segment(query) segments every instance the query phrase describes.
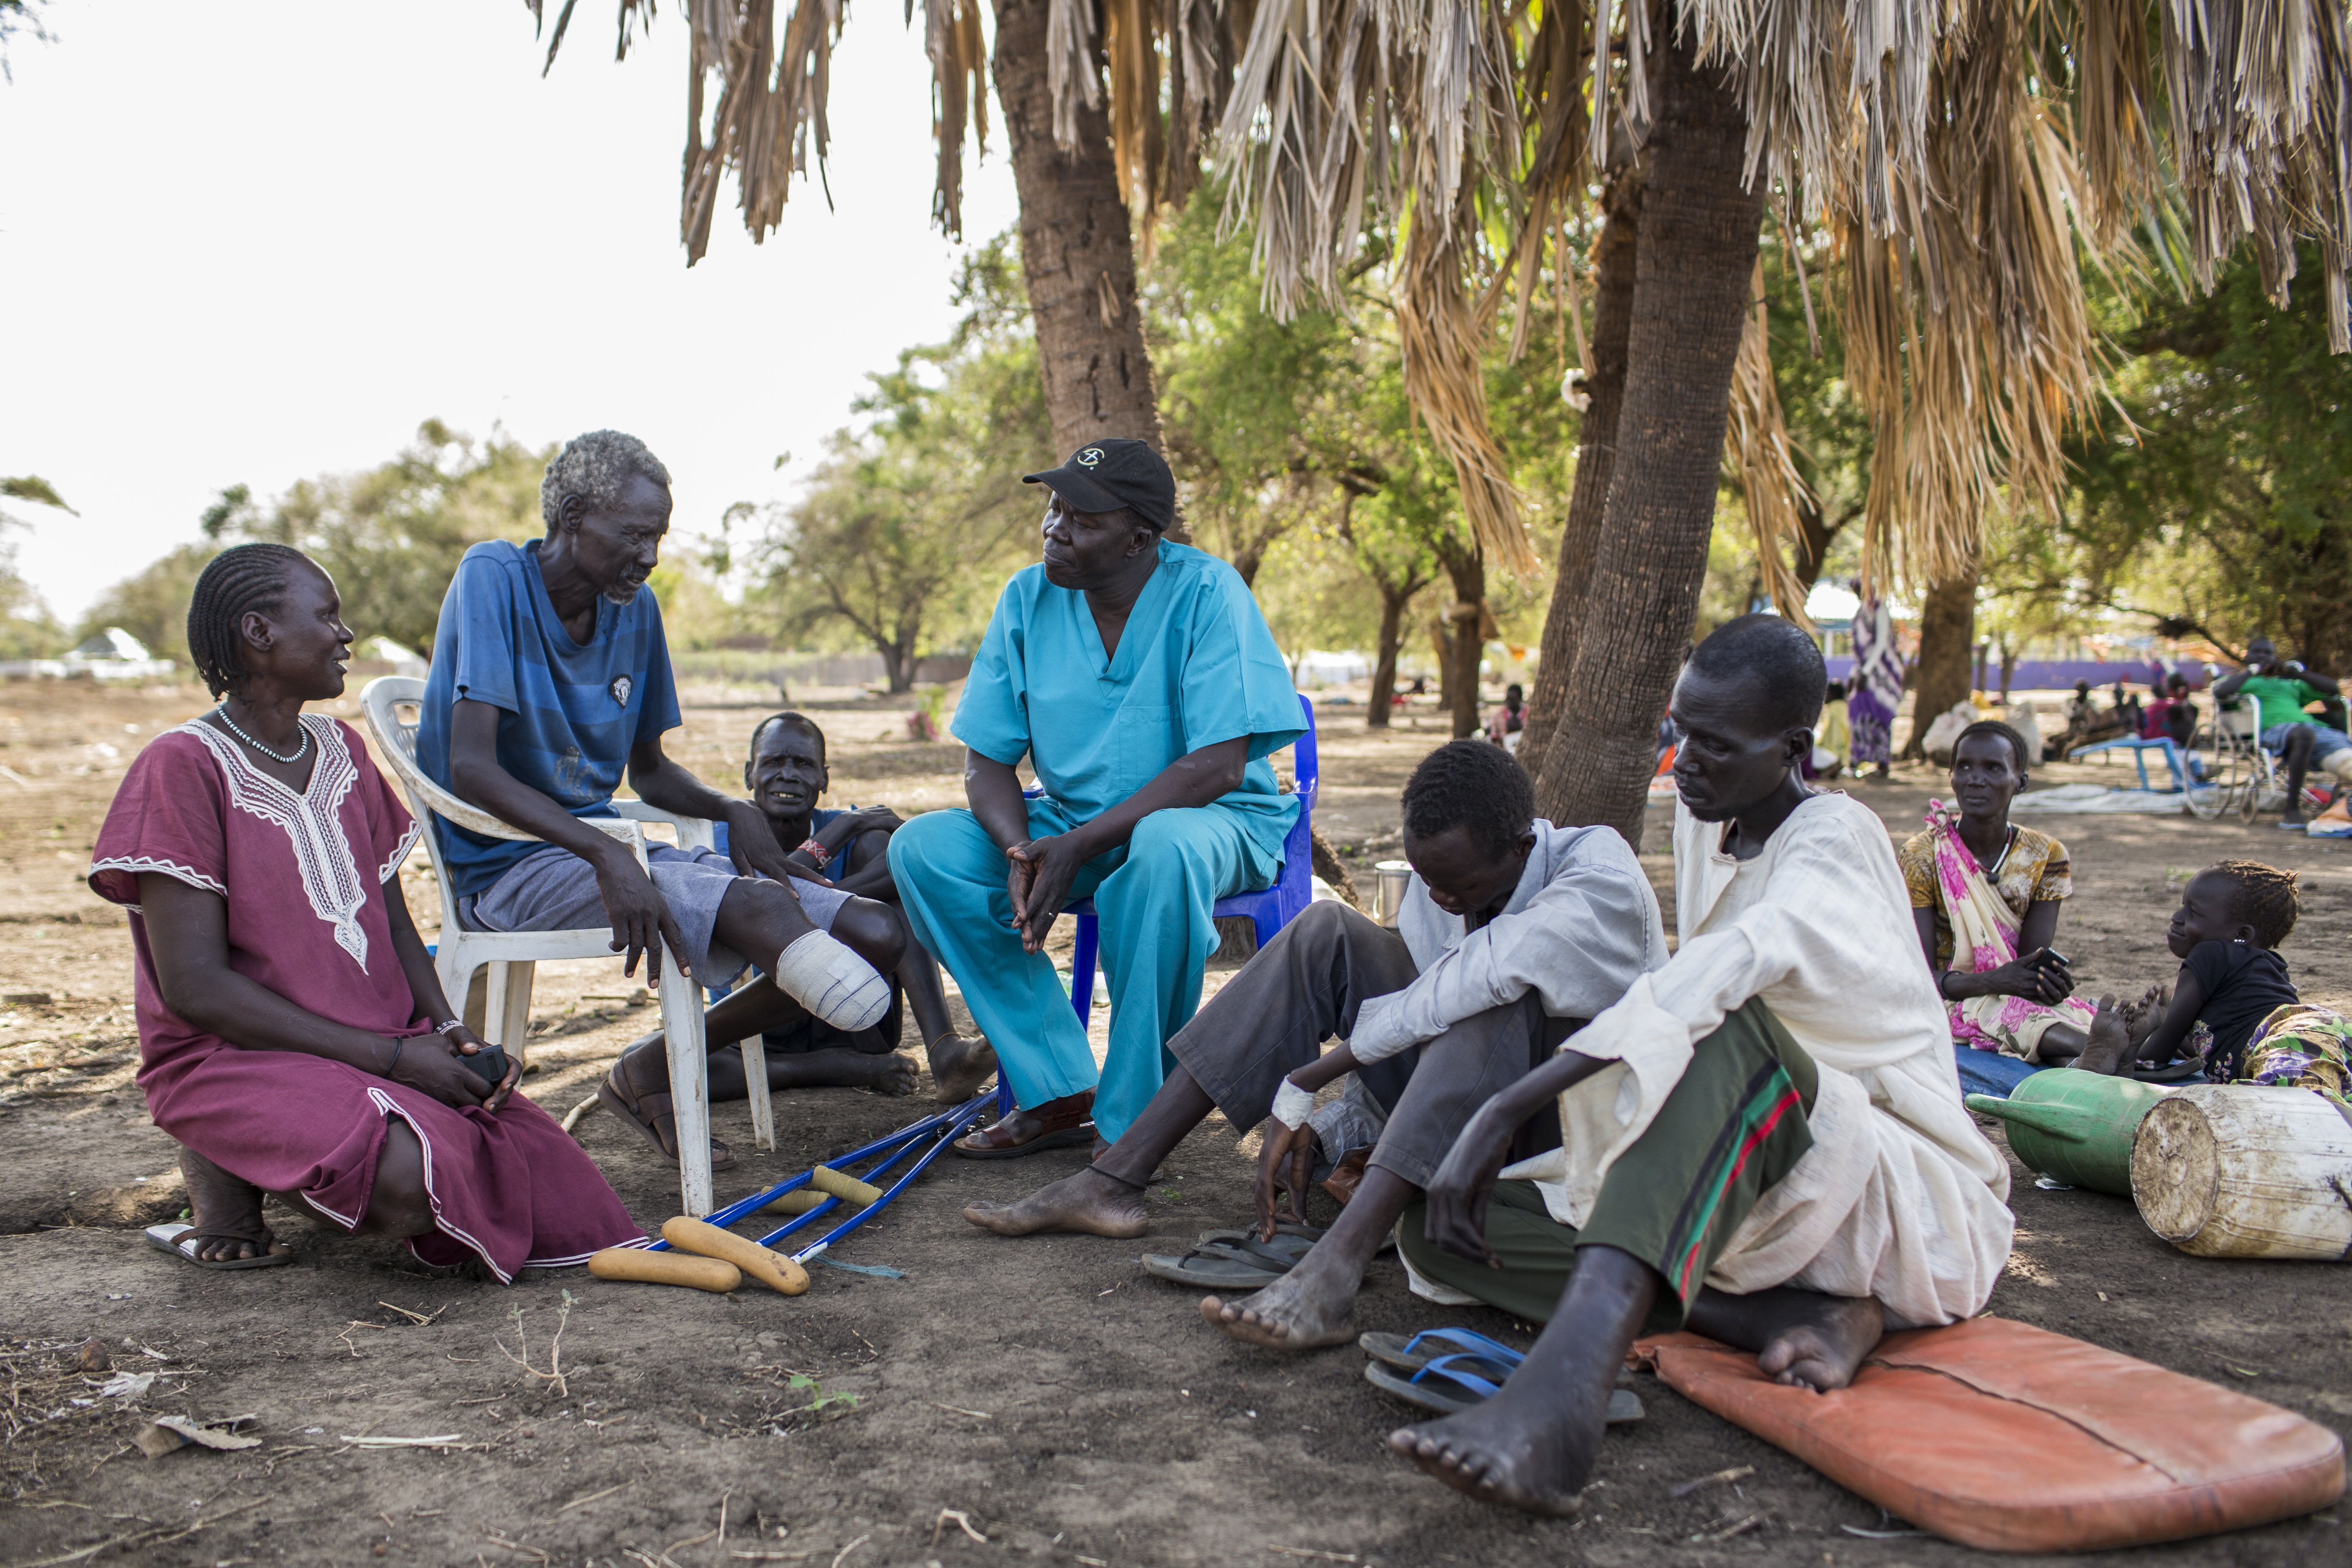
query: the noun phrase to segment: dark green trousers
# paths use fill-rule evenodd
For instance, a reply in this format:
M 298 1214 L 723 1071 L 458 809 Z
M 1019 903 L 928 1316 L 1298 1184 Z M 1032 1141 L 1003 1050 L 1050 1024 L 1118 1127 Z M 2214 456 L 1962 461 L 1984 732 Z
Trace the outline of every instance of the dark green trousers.
M 1417 1196 L 1401 1218 L 1399 1245 L 1416 1270 L 1530 1322 L 1548 1322 L 1561 1297 L 1579 1247 L 1610 1246 L 1650 1264 L 1664 1282 L 1643 1333 L 1677 1331 L 1717 1257 L 1761 1197 L 1812 1145 L 1806 1120 L 1818 1083 L 1816 1066 L 1759 1000 L 1751 1000 L 1696 1045 L 1692 1060 L 1647 1131 L 1612 1163 L 1582 1230 L 1552 1219 L 1534 1182 L 1498 1182 L 1485 1215 L 1486 1239 L 1502 1261 L 1499 1268 L 1457 1257 L 1425 1240 L 1426 1203 Z

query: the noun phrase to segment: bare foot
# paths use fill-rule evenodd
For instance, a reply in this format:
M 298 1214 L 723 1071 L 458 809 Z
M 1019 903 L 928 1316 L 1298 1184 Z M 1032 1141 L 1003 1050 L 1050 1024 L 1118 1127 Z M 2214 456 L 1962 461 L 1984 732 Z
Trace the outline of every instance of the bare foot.
M 2089 1041 L 2074 1064 L 2080 1070 L 2113 1075 L 2131 1050 L 2132 1040 L 2113 994 L 2102 996 L 2087 1032 Z
M 935 1081 L 934 1100 L 940 1103 L 960 1104 L 970 1099 L 998 1068 L 998 1058 L 986 1038 L 950 1033 L 927 1047 L 929 1067 Z
M 1782 1329 L 1758 1355 L 1759 1367 L 1780 1384 L 1825 1393 L 1849 1385 L 1864 1357 L 1877 1344 L 1885 1331 L 1884 1310 L 1874 1298 L 1811 1297 L 1817 1304 L 1805 1318 Z
M 968 1222 L 1003 1236 L 1024 1236 L 1045 1230 L 1072 1231 L 1116 1238 L 1132 1238 L 1145 1235 L 1149 1223 L 1141 1192 L 1088 1168 L 1049 1184 L 1033 1194 L 1012 1205 L 975 1203 L 961 1211 Z
M 1571 1421 L 1556 1404 L 1540 1403 L 1517 1377 L 1491 1399 L 1456 1415 L 1391 1432 L 1389 1447 L 1443 1482 L 1473 1498 L 1552 1517 L 1570 1517 L 1580 1511 L 1581 1489 L 1593 1465 L 1603 1428 L 1602 1421 Z
M 193 1150 L 182 1148 L 181 1166 L 190 1203 L 190 1221 L 202 1238 L 196 1245 L 194 1256 L 204 1261 L 240 1260 L 292 1251 L 269 1232 L 263 1219 L 261 1189 L 232 1174 Z
M 1200 1303 L 1203 1320 L 1238 1340 L 1276 1350 L 1301 1350 L 1350 1342 L 1355 1337 L 1352 1315 L 1353 1301 L 1361 1281 L 1360 1272 L 1330 1261 L 1319 1243 L 1286 1275 L 1250 1296 L 1229 1304 L 1212 1295 Z
M 895 1052 L 886 1055 L 869 1057 L 865 1059 L 870 1064 L 868 1079 L 863 1086 L 878 1094 L 887 1097 L 902 1097 L 913 1093 L 917 1086 L 918 1069 L 910 1058 Z

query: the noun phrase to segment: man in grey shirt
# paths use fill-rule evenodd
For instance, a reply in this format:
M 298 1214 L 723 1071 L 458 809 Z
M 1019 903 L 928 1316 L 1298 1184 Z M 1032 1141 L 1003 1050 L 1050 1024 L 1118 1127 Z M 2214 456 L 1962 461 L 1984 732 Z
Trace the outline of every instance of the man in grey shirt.
M 1257 1184 L 1262 1234 L 1272 1236 L 1276 1185 L 1301 1194 L 1320 1137 L 1326 1160 L 1338 1163 L 1363 1141 L 1374 1142 L 1360 1184 L 1337 1223 L 1289 1275 L 1244 1301 L 1203 1300 L 1207 1320 L 1240 1339 L 1293 1350 L 1352 1339 L 1352 1303 L 1365 1265 L 1480 1104 L 1550 1056 L 1576 1027 L 1615 1003 L 1640 974 L 1664 965 L 1668 951 L 1657 900 L 1632 849 L 1610 828 L 1561 829 L 1535 817 L 1530 781 L 1509 753 L 1478 741 L 1457 741 L 1424 758 L 1403 790 L 1404 852 L 1415 869 L 1394 933 L 1336 902 L 1314 904 L 1261 952 L 1168 1045 L 1180 1065 L 1134 1125 L 1088 1167 L 1010 1205 L 974 1204 L 963 1211 L 971 1222 L 1006 1236 L 1064 1228 L 1126 1238 L 1147 1229 L 1143 1188 L 1160 1161 L 1214 1109 L 1242 1132 L 1270 1116 Z M 1310 1118 L 1313 1090 L 1351 1070 L 1356 1076 L 1344 1099 Z M 1558 1127 L 1536 1119 L 1521 1135 L 1529 1155 L 1558 1142 Z M 1326 1056 L 1321 1043 L 1337 1034 L 1349 1043 Z

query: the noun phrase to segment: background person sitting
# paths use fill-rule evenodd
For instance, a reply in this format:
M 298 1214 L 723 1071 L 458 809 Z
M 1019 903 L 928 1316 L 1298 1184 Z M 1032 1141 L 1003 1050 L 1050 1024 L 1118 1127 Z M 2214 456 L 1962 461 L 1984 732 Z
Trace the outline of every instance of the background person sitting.
M 582 1265 L 595 1250 L 645 1240 L 594 1163 L 552 1118 L 514 1091 L 518 1065 L 488 1078 L 468 1063 L 500 1061 L 457 1020 L 401 895 L 397 877 L 418 827 L 351 729 L 302 707 L 341 695 L 352 636 L 328 574 L 290 547 L 257 542 L 226 550 L 206 565 L 194 588 L 186 631 L 194 662 L 220 707 L 155 739 L 130 765 L 93 848 L 92 891 L 131 910 L 142 1065 L 137 1078 L 155 1123 L 180 1142 L 193 1225 L 152 1226 L 151 1242 L 206 1268 L 254 1268 L 293 1261 L 263 1222 L 264 1192 L 345 1233 L 401 1237 L 428 1265 L 478 1260 L 504 1283 L 521 1268 Z
M 2140 723 L 2139 737 L 2144 740 L 2169 739 L 2185 752 L 2193 741 L 2197 721 L 2197 712 L 2187 678 L 2176 671 L 2167 675 L 2162 691 L 2146 706 Z
M 1024 478 L 1050 487 L 1040 563 L 1013 575 L 996 605 L 950 728 L 966 746 L 968 809 L 924 813 L 891 837 L 888 860 L 915 937 L 953 973 L 974 1019 L 992 1044 L 1021 1109 L 954 1145 L 966 1157 L 1002 1158 L 1121 1133 L 1161 1085 L 1165 1041 L 1192 1018 L 1216 934 L 1212 910 L 1217 898 L 1272 885 L 1299 802 L 1278 791 L 1268 755 L 1303 732 L 1302 711 L 1282 656 L 1249 589 L 1225 562 L 1162 538 L 1174 518 L 1174 483 L 1164 459 L 1140 440 L 1106 440 L 1080 448 L 1063 468 Z M 1101 1069 L 1044 944 L 1055 919 L 1073 899 L 1091 896 L 1098 914 L 1101 958 L 1112 1001 L 1107 1060 Z M 1015 765 L 1026 757 L 1045 794 L 1025 800 Z
M 1923 952 L 1947 1009 L 1965 1088 L 2004 1094 L 2033 1066 L 2060 1064 L 2083 1051 L 2095 1009 L 2071 998 L 2074 982 L 2066 963 L 2052 947 L 2063 900 L 2072 893 L 2070 859 L 2063 844 L 2047 835 L 2008 820 L 2010 804 L 2029 781 L 2024 742 L 2003 722 L 1984 720 L 1967 728 L 1956 742 L 1949 776 L 1954 803 L 1930 802 L 1927 829 L 1907 840 L 1898 853 Z M 2006 1057 L 2025 1068 L 1987 1059 L 1980 1052 Z
M 910 1004 L 929 1054 L 938 1100 L 953 1104 L 969 1098 L 996 1068 L 987 1041 L 960 1036 L 954 1030 L 935 960 L 907 932 L 886 858 L 888 837 L 903 822 L 889 808 L 825 809 L 814 805 L 830 784 L 824 731 L 805 715 L 788 711 L 771 715 L 754 728 L 743 777 L 775 844 L 794 865 L 832 879 L 833 889 L 852 898 L 835 918 L 833 933 L 873 962 L 898 950 L 889 1005 L 877 1025 L 847 1032 L 826 1024 L 762 975 L 732 992 L 705 1014 L 710 1100 L 741 1099 L 748 1090 L 740 1041 L 755 1032 L 762 1036 L 771 1089 L 835 1086 L 903 1095 L 914 1086 L 911 1068 L 898 1052 L 905 1009 Z M 632 1044 L 623 1059 L 634 1068 L 642 1057 L 651 1082 L 653 1062 L 666 1060 L 666 1035 L 657 1029 Z
M 2279 826 L 2291 829 L 2305 826 L 2302 794 L 2305 774 L 2314 762 L 2343 782 L 2352 782 L 2352 737 L 2304 711 L 2308 705 L 2339 695 L 2341 689 L 2336 679 L 2307 670 L 2300 662 L 2281 660 L 2272 638 L 2258 636 L 2249 643 L 2244 667 L 2219 679 L 2212 687 L 2217 701 L 2245 694 L 2258 705 L 2256 726 L 2262 746 L 2283 760 L 2287 769 L 2287 804 Z
M 474 545 L 462 559 L 442 607 L 417 733 L 417 764 L 443 788 L 542 842 L 488 837 L 436 821 L 462 921 L 479 930 L 564 931 L 608 923 L 629 973 L 643 954 L 656 983 L 662 950 L 705 984 L 726 984 L 754 963 L 803 1006 L 835 1027 L 856 1032 L 877 1022 L 889 1002 L 885 973 L 899 961 L 897 921 L 877 905 L 850 912 L 842 941 L 830 934 L 852 900 L 787 860 L 756 805 L 719 795 L 663 752 L 661 735 L 682 723 L 658 605 L 645 588 L 670 521 L 669 473 L 635 437 L 599 430 L 570 441 L 549 465 L 541 489 L 546 536 L 521 546 L 499 540 Z M 630 847 L 582 820 L 606 816 L 624 776 L 643 801 L 660 809 L 728 824 L 730 857 L 649 845 L 644 868 Z M 598 1093 L 604 1105 L 673 1160 L 677 1153 L 666 1057 L 643 1050 L 618 1061 Z M 732 1164 L 732 1155 L 714 1142 L 713 1169 Z
M 1515 754 L 1525 727 L 1523 687 L 1517 682 L 1507 687 L 1503 703 L 1490 717 L 1486 731 L 1487 740 Z

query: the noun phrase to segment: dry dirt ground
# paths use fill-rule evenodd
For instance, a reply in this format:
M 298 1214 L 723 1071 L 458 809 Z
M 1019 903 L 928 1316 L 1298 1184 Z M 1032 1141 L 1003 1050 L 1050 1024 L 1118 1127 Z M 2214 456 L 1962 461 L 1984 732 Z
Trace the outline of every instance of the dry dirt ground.
M 1943 1565 L 1971 1554 L 1916 1534 L 1776 1450 L 1640 1378 L 1649 1419 L 1611 1435 L 1583 1519 L 1544 1522 L 1469 1502 L 1388 1456 L 1381 1440 L 1405 1412 L 1364 1383 L 1352 1348 L 1287 1358 L 1239 1346 L 1201 1325 L 1192 1294 L 1143 1275 L 1136 1254 L 1246 1216 L 1250 1167 L 1222 1121 L 1205 1126 L 1167 1163 L 1151 1243 L 982 1236 L 955 1214 L 971 1197 L 1009 1197 L 1078 1163 L 1075 1151 L 994 1165 L 943 1160 L 924 1185 L 842 1247 L 845 1261 L 902 1270 L 898 1279 L 820 1268 L 808 1295 L 716 1297 L 554 1274 L 506 1289 L 420 1268 L 403 1249 L 273 1215 L 304 1256 L 298 1268 L 233 1275 L 200 1272 L 148 1249 L 136 1228 L 180 1211 L 173 1146 L 148 1123 L 136 1085 L 128 930 L 78 879 L 115 781 L 138 745 L 203 706 L 195 690 L 0 687 L 0 1563 L 607 1564 L 800 1562 L 835 1568 L 931 1563 L 1473 1563 Z M 2329 1268 L 2195 1261 L 2155 1240 L 2122 1199 L 2038 1190 L 2018 1172 L 2018 1248 L 1992 1310 L 2265 1396 L 2343 1432 L 2352 1431 L 2352 1297 Z M 2090 985 L 2135 989 L 2167 971 L 2161 931 L 2181 873 L 2226 856 L 2256 855 L 2306 869 L 2312 895 L 2288 956 L 2317 998 L 2352 1003 L 2352 964 L 2339 935 L 2352 896 L 2346 855 L 2273 830 L 2133 817 L 2066 819 L 2079 887 L 2061 936 Z M 542 967 L 526 1093 L 562 1113 L 652 1014 L 613 963 Z M 958 795 L 954 752 L 904 740 L 903 706 L 843 693 L 830 704 L 837 798 L 935 807 Z M 743 1107 L 720 1108 L 719 1131 L 747 1156 L 722 1193 L 746 1193 L 911 1118 L 919 1105 L 834 1089 L 779 1100 L 780 1151 L 754 1156 Z M 1369 737 L 1343 708 L 1326 711 L 1326 825 L 1343 844 L 1393 843 L 1396 788 L 1439 727 Z M 2340 1507 L 2315 1518 L 2133 1555 L 2159 1564 L 2305 1564 L 2352 1561 Z M 630 1131 L 594 1113 L 579 1131 L 638 1218 L 651 1227 L 675 1211 L 675 1178 Z M 1408 1295 L 1395 1262 L 1379 1263 L 1359 1306 L 1361 1327 L 1406 1331 L 1454 1321 L 1524 1344 L 1529 1329 L 1492 1311 L 1437 1310 Z M 680 753 L 725 784 L 762 692 L 701 691 Z M 248 1416 L 257 1447 L 143 1458 L 129 1441 L 152 1415 Z M 1929 778 L 1857 787 L 1899 833 L 1914 826 Z M 73 1358 L 94 1337 L 119 1371 L 156 1374 L 142 1393 L 107 1396 Z M 355 1437 L 449 1437 L 446 1447 L 365 1449 Z M 1675 1496 L 1679 1482 L 1747 1466 L 1738 1479 Z M 412 904 L 429 924 L 433 889 L 411 874 Z

